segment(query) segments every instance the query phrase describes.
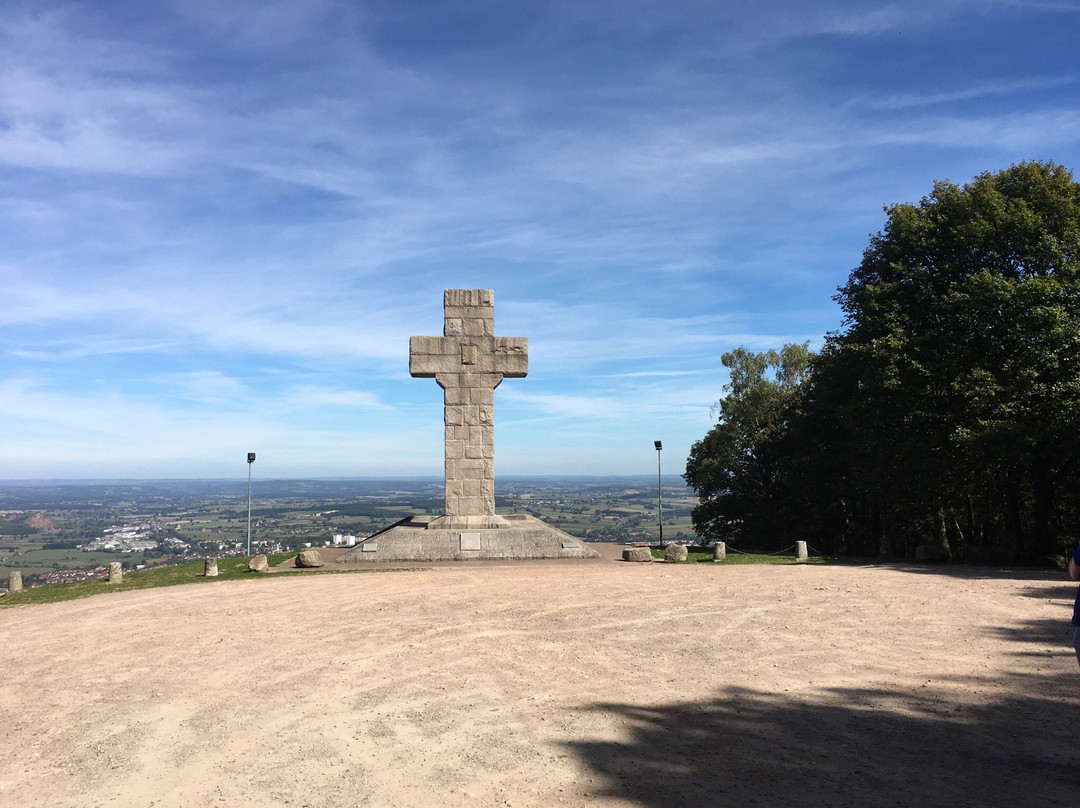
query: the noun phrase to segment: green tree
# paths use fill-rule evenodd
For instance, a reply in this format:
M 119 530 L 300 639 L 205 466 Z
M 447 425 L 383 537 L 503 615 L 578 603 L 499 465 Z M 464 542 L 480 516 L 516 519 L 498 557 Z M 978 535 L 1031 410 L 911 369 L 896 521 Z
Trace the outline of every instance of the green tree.
M 724 387 L 725 397 L 718 402 L 719 421 L 702 440 L 692 446 L 683 477 L 699 496 L 699 504 L 691 513 L 694 530 L 703 537 L 758 541 L 766 530 L 769 503 L 774 499 L 786 456 L 785 442 L 788 420 L 808 374 L 812 354 L 805 344 L 786 344 L 779 352 L 755 353 L 741 347 L 722 356 L 721 361 L 730 370 L 730 382 Z
M 926 540 L 966 521 L 966 541 L 978 535 L 995 540 L 1009 554 L 1038 559 L 1050 555 L 1076 495 L 1060 498 L 1077 473 L 1080 407 L 1080 187 L 1062 166 L 1032 162 L 981 175 L 964 187 L 941 181 L 918 205 L 902 204 L 886 208 L 888 219 L 837 296 L 845 316 L 844 331 L 830 336 L 807 401 L 816 430 L 835 433 L 830 452 L 848 466 L 851 485 L 844 489 L 848 509 L 858 502 L 863 522 L 886 544 L 901 534 L 923 531 Z

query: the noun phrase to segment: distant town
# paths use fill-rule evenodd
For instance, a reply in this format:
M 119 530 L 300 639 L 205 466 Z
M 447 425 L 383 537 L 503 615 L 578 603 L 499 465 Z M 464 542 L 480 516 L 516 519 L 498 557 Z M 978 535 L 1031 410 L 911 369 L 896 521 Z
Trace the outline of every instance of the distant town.
M 0 481 L 0 569 L 20 570 L 28 584 L 68 582 L 106 576 L 109 562 L 121 561 L 127 570 L 173 564 L 201 557 L 243 556 L 249 552 L 247 481 Z M 443 506 L 442 480 L 278 480 L 258 481 L 253 485 L 250 519 L 250 553 L 289 552 L 311 546 L 350 546 L 410 515 L 439 515 Z M 584 540 L 629 543 L 655 541 L 660 537 L 660 508 L 665 541 L 688 541 L 695 537 L 688 517 L 697 500 L 679 477 L 665 477 L 661 499 L 655 478 L 512 478 L 497 481 L 496 508 L 499 513 L 528 513 Z M 8 575 L 0 574 L 0 590 Z

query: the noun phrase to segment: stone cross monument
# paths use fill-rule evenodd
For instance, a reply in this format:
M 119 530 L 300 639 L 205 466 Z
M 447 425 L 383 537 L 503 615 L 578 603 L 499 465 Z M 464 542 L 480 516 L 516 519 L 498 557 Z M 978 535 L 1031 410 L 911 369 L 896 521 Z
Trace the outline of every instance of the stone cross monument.
M 365 539 L 336 561 L 340 563 L 496 559 L 594 559 L 600 555 L 578 539 L 526 513 L 496 515 L 494 505 L 494 430 L 493 391 L 505 377 L 520 378 L 528 374 L 528 339 L 494 336 L 493 291 L 451 289 L 444 292 L 444 337 L 413 336 L 410 340 L 410 372 L 413 377 L 434 378 L 444 392 L 445 452 L 445 515 L 435 518 L 420 515 L 407 517 Z
M 494 337 L 493 290 L 444 290 L 444 337 L 413 336 L 410 340 L 410 372 L 413 377 L 433 378 L 444 391 L 445 455 L 445 516 L 430 525 L 434 528 L 490 528 L 508 526 L 508 522 L 494 513 L 494 417 L 493 392 L 503 379 L 525 377 L 528 372 L 528 343 L 525 337 Z

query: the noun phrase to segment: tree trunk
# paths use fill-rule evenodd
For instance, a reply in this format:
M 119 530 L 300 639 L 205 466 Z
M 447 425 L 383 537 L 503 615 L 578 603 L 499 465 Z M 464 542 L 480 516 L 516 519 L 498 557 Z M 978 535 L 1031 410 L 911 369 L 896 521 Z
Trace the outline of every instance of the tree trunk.
M 884 561 L 889 561 L 893 560 L 893 551 L 884 526 L 884 522 L 881 513 L 878 509 L 873 509 L 871 517 L 871 527 L 872 533 L 878 545 L 879 560 Z
M 935 517 L 935 534 L 936 544 L 951 557 L 951 551 L 948 539 L 944 508 L 938 508 Z
M 1018 551 L 1023 545 L 1023 539 L 1020 514 L 1019 491 L 1014 482 L 1010 480 L 1006 483 L 1005 498 L 1005 552 L 1009 563 L 1015 563 Z
M 964 548 L 967 546 L 967 541 L 965 535 L 957 518 L 954 516 L 953 520 L 959 552 L 963 555 Z
M 1053 520 L 1054 504 L 1054 491 L 1053 476 L 1046 463 L 1037 457 L 1033 460 L 1031 472 L 1034 498 L 1033 513 L 1033 542 L 1032 553 L 1035 558 L 1040 561 L 1050 557 L 1053 553 L 1055 540 Z
M 970 538 L 970 542 L 978 545 L 982 545 L 984 541 L 984 537 L 980 532 L 976 523 L 973 501 L 969 491 L 965 496 L 965 508 Z

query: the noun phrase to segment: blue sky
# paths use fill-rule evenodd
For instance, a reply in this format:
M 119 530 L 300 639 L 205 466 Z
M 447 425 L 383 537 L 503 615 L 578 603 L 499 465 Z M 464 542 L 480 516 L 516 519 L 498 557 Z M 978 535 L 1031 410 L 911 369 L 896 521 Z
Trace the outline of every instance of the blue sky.
M 494 288 L 496 334 L 530 338 L 530 377 L 506 380 L 496 392 L 496 458 L 498 474 L 654 474 L 653 439 L 664 440 L 664 472 L 681 473 L 690 445 L 709 429 L 727 376 L 719 356 L 741 344 L 757 350 L 808 340 L 815 346 L 842 323 L 833 295 L 884 221 L 883 204 L 919 200 L 938 178 L 961 182 L 1023 160 L 1052 160 L 1080 170 L 1080 2 L 583 2 L 64 2 L 3 2 L 0 10 L 0 478 L 246 476 L 245 453 L 256 450 L 260 477 L 436 475 L 442 471 L 442 397 L 434 381 L 408 376 L 408 337 L 441 334 L 443 288 Z

